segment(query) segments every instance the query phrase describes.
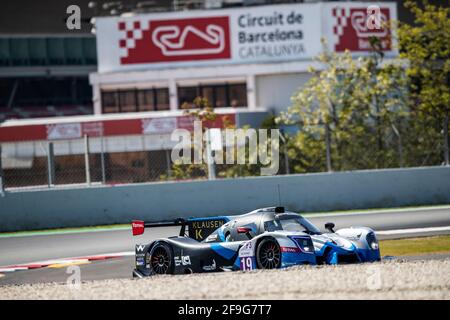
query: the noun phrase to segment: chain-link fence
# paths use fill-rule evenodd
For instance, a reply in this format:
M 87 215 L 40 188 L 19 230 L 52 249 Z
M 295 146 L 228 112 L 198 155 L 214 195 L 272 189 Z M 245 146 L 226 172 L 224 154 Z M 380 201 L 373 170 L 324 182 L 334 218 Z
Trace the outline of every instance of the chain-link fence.
M 261 164 L 215 164 L 211 166 L 204 164 L 174 164 L 171 158 L 172 150 L 168 146 L 154 150 L 119 151 L 127 148 L 126 144 L 116 148 L 117 152 L 113 152 L 108 148 L 89 148 L 89 140 L 86 140 L 84 148 L 82 140 L 76 147 L 66 141 L 36 143 L 39 147 L 34 146 L 34 153 L 25 153 L 21 146 L 10 145 L 7 152 L 1 152 L 0 189 L 47 188 L 61 187 L 67 185 L 109 185 L 135 183 L 207 179 L 211 178 L 209 170 L 214 170 L 214 178 L 219 179 L 261 175 Z M 375 146 L 367 146 L 363 152 L 355 152 L 351 145 L 336 145 L 331 149 L 330 156 L 331 170 L 327 169 L 327 151 L 324 143 L 316 145 L 303 143 L 302 137 L 291 136 L 288 140 L 280 140 L 277 175 L 288 174 L 333 171 L 429 166 L 442 164 L 439 160 L 442 156 L 436 143 L 427 145 L 423 143 L 419 145 L 421 152 L 418 157 L 416 150 L 411 151 L 398 141 L 397 137 L 389 137 L 381 146 L 379 151 Z M 309 147 L 309 152 L 305 152 L 304 147 Z
M 79 140 L 76 146 L 68 141 L 42 142 L 35 143 L 32 151 L 28 150 L 28 155 L 25 145 L 10 147 L 2 152 L 1 171 L 3 187 L 7 189 L 34 187 L 39 188 L 59 187 L 67 185 L 106 185 L 181 180 L 210 179 L 209 170 L 214 170 L 214 177 L 218 179 L 260 175 L 260 166 L 252 164 L 215 164 L 211 166 L 205 164 L 173 164 L 171 157 L 172 149 L 130 151 L 114 152 L 98 152 L 100 147 L 90 148 L 95 142 Z M 279 159 L 279 169 L 277 174 L 284 174 L 289 173 L 289 162 L 281 152 Z
M 171 179 L 171 173 L 170 150 L 160 150 L 125 152 L 116 152 L 73 154 L 59 155 L 53 152 L 52 143 L 48 143 L 45 156 L 19 156 L 13 157 L 3 156 L 1 164 L 4 188 L 45 187 L 53 187 L 77 184 L 90 184 L 94 185 L 103 184 L 111 185 L 115 184 L 149 182 Z

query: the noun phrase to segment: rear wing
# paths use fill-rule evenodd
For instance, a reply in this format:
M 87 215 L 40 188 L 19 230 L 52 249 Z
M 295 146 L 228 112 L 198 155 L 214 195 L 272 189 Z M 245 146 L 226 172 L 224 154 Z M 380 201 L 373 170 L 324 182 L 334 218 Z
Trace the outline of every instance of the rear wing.
M 132 232 L 133 236 L 135 236 L 143 234 L 146 228 L 166 227 L 173 226 L 181 226 L 180 235 L 180 236 L 184 236 L 185 234 L 186 220 L 180 218 L 170 222 L 155 222 L 157 223 L 149 222 L 145 222 L 141 220 L 133 220 L 131 224 L 132 226 Z
M 186 227 L 188 227 L 188 231 L 187 236 L 198 241 L 202 241 L 206 239 L 209 235 L 219 228 L 224 224 L 230 220 L 228 216 L 215 216 L 217 217 L 199 218 L 191 218 L 186 220 L 181 218 L 175 220 L 171 222 L 160 222 L 154 223 L 146 222 L 139 220 L 132 220 L 132 228 L 133 236 L 140 235 L 144 233 L 145 228 L 167 227 L 172 226 L 181 226 L 179 236 L 186 236 Z

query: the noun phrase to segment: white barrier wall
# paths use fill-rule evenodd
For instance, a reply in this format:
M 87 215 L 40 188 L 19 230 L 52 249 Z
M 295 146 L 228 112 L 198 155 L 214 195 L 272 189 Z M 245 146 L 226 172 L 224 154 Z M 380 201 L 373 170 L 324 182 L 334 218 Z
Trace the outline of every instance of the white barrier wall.
M 151 221 L 160 221 L 183 217 L 240 214 L 261 207 L 283 205 L 290 209 L 302 212 L 391 207 L 430 204 L 450 204 L 450 167 L 428 167 L 424 168 L 379 170 L 312 174 L 203 181 L 142 184 L 116 186 L 56 189 L 34 191 L 10 192 L 0 197 L 0 231 L 8 231 L 123 223 L 127 223 L 134 219 L 143 219 Z

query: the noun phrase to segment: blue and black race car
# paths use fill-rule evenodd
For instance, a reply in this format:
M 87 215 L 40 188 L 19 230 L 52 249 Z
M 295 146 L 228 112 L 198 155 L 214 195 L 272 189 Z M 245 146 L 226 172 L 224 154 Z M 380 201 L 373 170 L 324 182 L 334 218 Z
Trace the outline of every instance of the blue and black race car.
M 213 237 L 217 236 L 220 241 L 235 241 L 242 240 L 242 235 L 237 232 L 240 228 L 248 228 L 250 236 L 257 236 L 268 232 L 281 231 L 291 231 L 302 232 L 309 235 L 313 241 L 316 258 L 318 264 L 326 263 L 327 264 L 350 263 L 380 261 L 380 255 L 379 246 L 375 233 L 372 229 L 365 227 L 357 227 L 345 228 L 334 231 L 335 224 L 329 222 L 325 224 L 325 228 L 330 232 L 323 233 L 313 224 L 309 220 L 297 213 L 293 212 L 287 211 L 282 207 L 273 207 L 269 208 L 258 209 L 244 215 L 229 217 L 231 220 L 219 228 L 212 234 Z
M 330 233 L 323 233 L 309 221 L 297 213 L 285 211 L 284 207 L 273 207 L 254 210 L 246 214 L 234 216 L 223 216 L 204 218 L 179 219 L 169 223 L 148 223 L 141 221 L 132 221 L 133 235 L 141 235 L 145 228 L 179 225 L 181 229 L 178 236 L 159 239 L 147 244 L 136 245 L 136 266 L 132 276 L 141 277 L 156 274 L 182 274 L 186 273 L 281 268 L 296 265 L 325 263 L 329 264 L 376 261 L 380 259 L 378 243 L 373 230 L 364 227 L 342 229 L 334 232 L 332 223 L 325 224 Z

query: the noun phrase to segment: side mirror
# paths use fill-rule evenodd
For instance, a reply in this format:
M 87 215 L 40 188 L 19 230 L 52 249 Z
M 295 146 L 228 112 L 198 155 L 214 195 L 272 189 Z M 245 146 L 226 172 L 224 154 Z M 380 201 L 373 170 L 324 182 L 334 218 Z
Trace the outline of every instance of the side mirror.
M 327 222 L 326 224 L 325 222 L 325 228 L 331 232 L 334 233 L 333 227 L 334 229 L 335 225 L 335 224 L 331 222 Z
M 237 233 L 240 234 L 246 234 L 249 239 L 252 239 L 252 237 L 250 233 L 251 230 L 252 232 L 252 229 L 247 227 L 238 227 L 237 229 Z

